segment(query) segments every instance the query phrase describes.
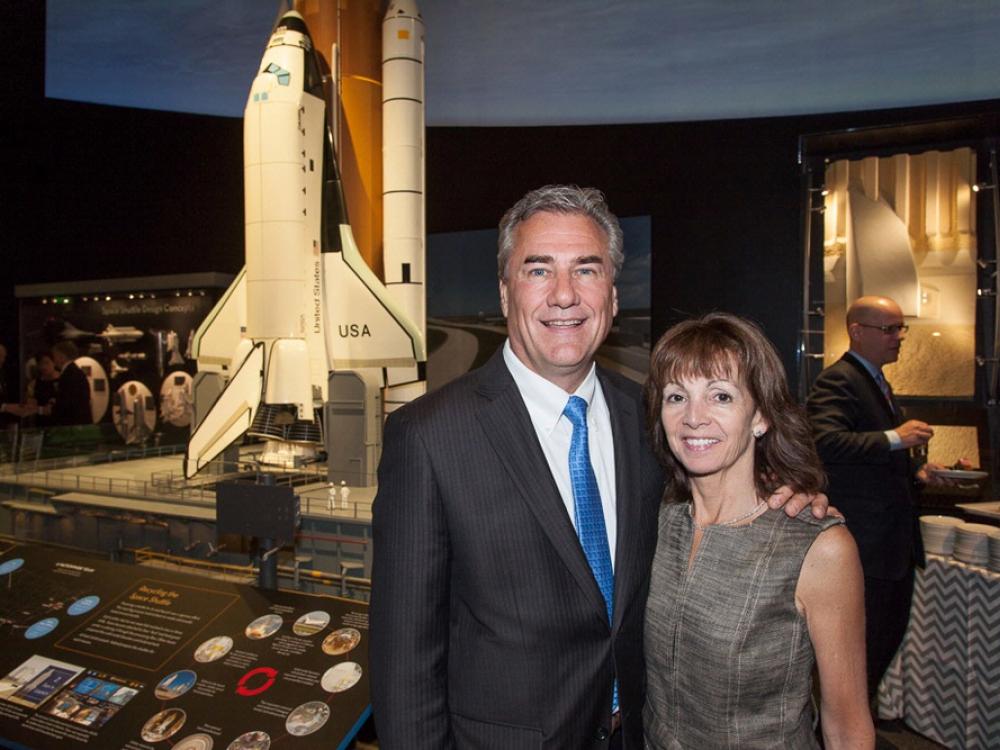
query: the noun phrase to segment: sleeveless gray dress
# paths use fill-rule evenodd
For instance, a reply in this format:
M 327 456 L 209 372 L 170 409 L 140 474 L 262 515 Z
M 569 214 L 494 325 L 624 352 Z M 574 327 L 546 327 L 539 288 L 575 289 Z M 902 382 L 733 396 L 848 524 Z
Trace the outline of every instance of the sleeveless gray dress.
M 664 505 L 660 512 L 658 542 L 653 564 L 646 612 L 644 642 L 647 676 L 647 697 L 643 713 L 647 747 L 651 750 L 706 750 L 717 748 L 739 750 L 819 748 L 812 730 L 811 675 L 815 659 L 805 620 L 795 608 L 794 594 L 804 556 L 819 532 L 842 521 L 833 517 L 817 521 L 807 509 L 796 518 L 769 509 L 747 526 L 708 526 L 688 572 L 687 565 L 694 530 L 688 503 Z

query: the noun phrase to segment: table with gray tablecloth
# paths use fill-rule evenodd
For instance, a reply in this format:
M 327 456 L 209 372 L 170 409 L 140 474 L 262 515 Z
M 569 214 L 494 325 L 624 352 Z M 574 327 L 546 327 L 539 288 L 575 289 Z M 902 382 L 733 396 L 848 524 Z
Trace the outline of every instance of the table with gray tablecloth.
M 937 555 L 928 555 L 926 569 L 918 570 L 909 626 L 904 641 L 880 686 L 878 696 L 879 717 L 886 719 L 902 718 L 909 727 L 953 750 L 987 750 L 1000 748 L 1000 612 L 1000 573 Z

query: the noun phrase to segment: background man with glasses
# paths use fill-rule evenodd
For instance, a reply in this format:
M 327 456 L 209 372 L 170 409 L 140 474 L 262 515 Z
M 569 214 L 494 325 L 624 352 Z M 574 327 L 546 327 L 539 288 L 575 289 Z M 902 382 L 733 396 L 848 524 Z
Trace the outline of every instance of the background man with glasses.
M 867 663 L 869 697 L 873 697 L 878 685 L 903 638 L 908 620 L 915 566 L 924 566 L 924 556 L 916 507 L 918 488 L 926 483 L 947 484 L 934 471 L 943 467 L 929 463 L 918 466 L 911 460 L 910 449 L 927 444 L 934 432 L 926 422 L 905 419 L 881 368 L 897 360 L 908 328 L 898 303 L 886 297 L 861 297 L 848 308 L 846 319 L 851 349 L 815 379 L 807 404 L 819 453 L 828 473 L 830 502 L 843 513 L 858 545 L 865 576 Z

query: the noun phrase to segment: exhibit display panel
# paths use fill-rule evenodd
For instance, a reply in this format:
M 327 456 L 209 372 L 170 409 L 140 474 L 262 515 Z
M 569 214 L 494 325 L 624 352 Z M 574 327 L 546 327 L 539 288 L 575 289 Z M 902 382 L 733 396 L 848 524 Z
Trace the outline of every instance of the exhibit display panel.
M 43 443 L 43 455 L 59 455 L 74 451 L 76 441 L 81 449 L 147 445 L 180 445 L 187 440 L 193 415 L 193 376 L 198 370 L 190 352 L 192 335 L 233 277 L 226 274 L 204 273 L 17 286 L 14 294 L 19 298 L 19 347 L 23 381 L 27 386 L 38 377 L 36 358 L 60 341 L 74 342 L 80 356 L 75 360 L 88 379 L 93 429 L 51 432 Z M 22 428 L 49 427 L 43 420 L 25 419 Z
M 0 630 L 5 646 L 0 656 L 0 743 L 7 747 L 40 749 L 82 747 L 145 749 L 158 746 L 187 750 L 266 750 L 271 746 L 345 748 L 370 713 L 368 681 L 368 612 L 364 602 L 257 588 L 158 569 L 112 563 L 60 549 L 8 543 L 0 554 Z

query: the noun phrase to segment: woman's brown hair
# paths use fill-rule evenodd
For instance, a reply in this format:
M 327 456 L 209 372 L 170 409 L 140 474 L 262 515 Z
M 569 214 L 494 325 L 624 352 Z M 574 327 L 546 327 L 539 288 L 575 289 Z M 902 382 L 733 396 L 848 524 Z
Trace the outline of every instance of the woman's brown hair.
M 687 501 L 692 498 L 687 472 L 669 449 L 661 419 L 664 386 L 691 377 L 724 377 L 742 383 L 770 429 L 755 442 L 755 483 L 758 496 L 765 499 L 781 486 L 787 486 L 797 492 L 818 492 L 825 486 L 825 475 L 815 447 L 809 423 L 804 410 L 792 398 L 783 366 L 773 345 L 755 324 L 732 314 L 717 312 L 676 324 L 662 336 L 652 351 L 649 376 L 645 388 L 648 426 L 654 451 L 666 470 L 665 501 Z

